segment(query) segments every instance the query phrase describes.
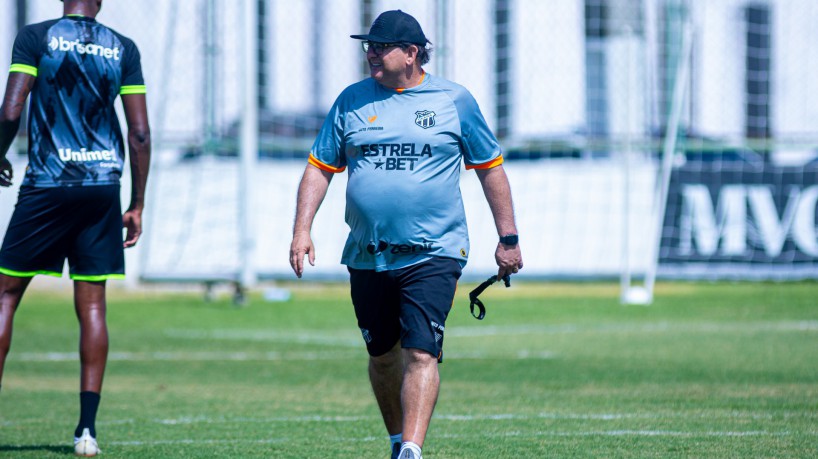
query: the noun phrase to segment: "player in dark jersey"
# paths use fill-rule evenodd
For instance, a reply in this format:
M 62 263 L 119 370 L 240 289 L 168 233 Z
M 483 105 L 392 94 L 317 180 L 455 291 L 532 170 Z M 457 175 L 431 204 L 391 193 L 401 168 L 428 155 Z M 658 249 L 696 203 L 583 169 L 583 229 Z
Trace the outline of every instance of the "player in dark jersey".
M 76 454 L 94 457 L 99 451 L 96 440 L 95 421 L 108 353 L 108 337 L 106 321 L 106 279 L 124 278 L 124 248 L 134 246 L 141 235 L 141 222 L 150 155 L 150 133 L 139 53 L 133 41 L 95 21 L 103 0 L 64 0 L 64 17 L 24 27 L 15 40 L 9 77 L 0 113 L 0 186 L 11 186 L 13 168 L 5 156 L 18 130 L 25 101 L 30 94 L 28 151 L 29 159 L 16 206 L 0 252 L 0 381 L 11 341 L 13 316 L 27 287 L 35 274 L 60 276 L 68 259 L 70 277 L 74 282 L 74 304 L 80 327 L 80 418 L 74 436 Z M 120 180 L 125 158 L 124 142 L 114 104 L 117 97 L 121 97 L 128 128 L 128 142 L 132 184 L 130 205 L 123 215 L 120 205 Z M 127 229 L 123 244 L 122 227 Z

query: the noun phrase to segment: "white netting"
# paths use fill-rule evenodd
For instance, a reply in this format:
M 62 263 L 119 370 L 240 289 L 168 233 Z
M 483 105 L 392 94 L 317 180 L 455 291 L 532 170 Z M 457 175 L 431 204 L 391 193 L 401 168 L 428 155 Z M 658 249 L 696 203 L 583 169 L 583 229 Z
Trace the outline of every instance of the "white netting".
M 816 259 L 807 243 L 816 226 L 810 191 L 816 178 L 803 165 L 814 157 L 818 138 L 818 85 L 815 81 L 818 4 L 811 0 L 709 0 L 359 0 L 198 0 L 125 3 L 108 0 L 98 19 L 134 39 L 142 52 L 153 132 L 155 157 L 150 183 L 145 237 L 137 259 L 128 259 L 146 279 L 236 278 L 240 265 L 239 183 L 252 183 L 251 209 L 255 209 L 253 261 L 260 277 L 290 277 L 287 257 L 297 186 L 311 142 L 329 106 L 344 87 L 366 76 L 359 44 L 347 36 L 363 32 L 381 11 L 400 8 L 418 18 L 435 49 L 427 71 L 457 81 L 471 91 L 506 150 L 506 167 L 512 182 L 527 276 L 614 277 L 623 272 L 639 275 L 650 268 L 661 152 L 682 57 L 682 39 L 686 25 L 693 27 L 693 42 L 679 127 L 679 138 L 661 257 L 664 276 L 704 271 L 711 260 L 727 273 L 767 272 L 786 273 L 788 260 L 799 263 L 798 273 Z M 259 10 L 259 163 L 250 176 L 240 176 L 238 148 L 245 46 L 241 10 L 252 1 Z M 320 265 L 307 273 L 315 278 L 344 276 L 338 261 L 347 230 L 343 218 L 345 176 L 335 178 L 313 229 Z M 472 236 L 471 260 L 465 274 L 476 279 L 492 273 L 496 233 L 475 174 L 464 171 L 463 189 Z M 743 234 L 751 264 L 703 256 L 697 247 L 717 244 L 716 254 L 738 243 L 735 234 Z M 53 0 L 29 1 L 29 23 L 58 15 L 61 4 Z M 745 233 L 724 229 L 739 218 L 718 213 L 740 201 L 735 192 L 745 197 Z M 698 180 L 707 182 L 715 223 L 690 223 L 708 213 Z M 7 61 L 13 33 L 5 34 L 0 48 Z M 1 208 L 8 213 L 13 202 L 5 192 Z M 786 221 L 788 205 L 803 212 Z M 689 244 L 687 260 L 674 244 Z M 742 193 L 718 184 L 744 186 Z M 804 169 L 801 175 L 779 166 Z M 769 198 L 761 196 L 763 187 L 772 190 Z

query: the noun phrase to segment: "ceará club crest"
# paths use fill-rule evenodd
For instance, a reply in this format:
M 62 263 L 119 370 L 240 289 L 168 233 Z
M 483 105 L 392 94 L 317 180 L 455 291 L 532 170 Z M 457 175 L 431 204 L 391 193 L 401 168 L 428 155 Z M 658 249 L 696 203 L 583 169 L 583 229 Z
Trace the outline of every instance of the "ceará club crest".
M 414 113 L 416 114 L 415 124 L 422 128 L 427 129 L 433 127 L 435 124 L 435 114 L 433 111 L 425 110 L 418 111 Z

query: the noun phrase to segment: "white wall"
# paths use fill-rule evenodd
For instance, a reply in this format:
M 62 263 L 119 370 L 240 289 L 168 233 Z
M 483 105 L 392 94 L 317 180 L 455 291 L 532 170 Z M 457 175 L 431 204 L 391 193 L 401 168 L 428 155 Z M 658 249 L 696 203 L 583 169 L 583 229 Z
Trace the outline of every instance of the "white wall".
M 507 162 L 505 167 L 511 183 L 525 263 L 524 274 L 530 276 L 615 276 L 619 274 L 624 244 L 625 170 L 622 163 L 598 161 L 578 167 L 578 161 Z M 211 272 L 227 278 L 238 270 L 238 228 L 236 217 L 238 168 L 235 160 L 208 159 L 178 164 L 159 171 L 151 177 L 151 191 L 156 197 L 151 208 L 146 211 L 146 235 L 142 249 L 149 251 L 141 268 L 151 275 L 187 278 L 207 277 Z M 298 183 L 305 166 L 303 161 L 261 161 L 255 171 L 253 205 L 257 223 L 255 265 L 262 276 L 290 278 L 292 274 L 288 259 Z M 343 278 L 347 271 L 340 263 L 340 256 L 349 230 L 344 221 L 346 173 L 335 175 L 313 226 L 313 237 L 316 248 L 317 265 L 306 269 L 305 279 Z M 472 278 L 487 277 L 497 270 L 494 258 L 497 236 L 491 213 L 475 174 L 464 169 L 461 182 L 472 244 L 469 264 L 463 275 Z M 647 267 L 652 217 L 654 167 L 646 164 L 634 164 L 630 174 L 629 201 L 631 257 L 635 270 Z M 194 187 L 194 183 L 206 183 L 207 187 Z

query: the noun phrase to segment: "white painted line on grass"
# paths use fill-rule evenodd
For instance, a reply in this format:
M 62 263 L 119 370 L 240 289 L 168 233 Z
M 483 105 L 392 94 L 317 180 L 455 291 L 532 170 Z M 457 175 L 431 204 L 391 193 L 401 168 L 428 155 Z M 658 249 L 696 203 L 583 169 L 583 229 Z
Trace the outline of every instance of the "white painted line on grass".
M 678 431 L 656 430 L 598 430 L 596 431 L 546 431 L 524 432 L 519 431 L 495 432 L 485 435 L 487 437 L 516 437 L 520 438 L 541 437 L 583 437 L 602 436 L 625 437 L 684 437 L 688 438 L 699 437 L 758 437 L 765 436 L 778 437 L 794 435 L 789 431 Z M 439 438 L 470 438 L 474 435 L 452 434 L 438 434 Z M 799 435 L 816 435 L 816 432 L 800 432 Z
M 544 412 L 531 414 L 498 413 L 476 414 L 433 414 L 434 419 L 442 421 L 463 422 L 498 421 L 528 421 L 542 419 L 554 420 L 615 421 L 631 419 L 652 420 L 744 419 L 767 420 L 775 418 L 818 418 L 818 413 L 794 412 L 776 413 L 731 411 L 727 412 L 704 412 L 696 411 L 691 413 L 679 412 L 657 413 L 567 413 Z M 153 423 L 169 426 L 203 424 L 258 424 L 293 423 L 329 423 L 376 422 L 382 419 L 378 416 L 329 416 L 321 415 L 254 417 L 232 417 L 199 415 L 160 419 L 123 419 L 101 420 L 96 423 L 101 426 L 113 425 Z M 577 432 L 569 431 L 563 433 L 547 431 L 547 435 L 592 435 L 605 433 L 609 435 L 674 435 L 674 431 L 648 430 L 614 430 L 610 431 Z M 10 427 L 44 423 L 41 417 L 14 421 L 0 421 L 1 427 Z M 744 435 L 760 435 L 759 431 L 740 432 Z M 698 435 L 710 435 L 709 431 L 694 433 Z M 807 435 L 818 435 L 815 430 Z M 506 434 L 513 435 L 513 431 Z
M 682 437 L 686 438 L 705 437 L 727 438 L 734 437 L 785 437 L 795 435 L 789 431 L 705 431 L 701 432 L 691 431 L 638 430 L 601 430 L 597 431 L 547 431 L 525 432 L 514 431 L 506 432 L 480 432 L 472 434 L 432 434 L 440 439 L 499 438 L 575 437 L 594 437 L 598 436 L 621 437 Z M 103 443 L 102 447 L 144 447 L 170 445 L 229 445 L 242 444 L 246 445 L 283 444 L 294 442 L 303 442 L 302 438 L 279 437 L 275 438 L 249 439 L 191 439 L 153 440 L 107 441 Z M 327 437 L 324 441 L 341 442 L 383 442 L 383 437 L 365 437 Z M 797 435 L 805 435 L 818 436 L 818 431 L 798 432 Z M 9 445 L 7 446 L 23 448 L 27 445 Z
M 480 325 L 448 327 L 446 337 L 472 337 L 591 333 L 746 333 L 769 332 L 818 332 L 818 321 L 804 321 L 760 321 L 744 323 L 710 322 L 686 322 L 685 321 L 645 323 L 566 324 L 558 325 L 516 325 L 500 326 Z M 345 333 L 310 330 L 291 330 L 287 331 L 226 329 L 206 330 L 168 329 L 163 332 L 167 337 L 193 340 L 274 342 L 325 345 L 329 346 L 359 348 L 361 344 L 361 338 L 355 332 Z
M 210 445 L 215 444 L 272 444 L 287 443 L 293 440 L 289 438 L 286 437 L 282 438 L 258 439 L 187 439 L 164 440 L 142 441 L 115 441 L 105 442 L 102 447 L 106 445 L 117 446 L 137 446 L 141 447 L 146 446 L 173 445 L 197 445 L 206 444 Z
M 305 352 L 301 351 L 283 352 L 254 352 L 182 351 L 126 352 L 110 352 L 107 361 L 145 362 L 152 361 L 187 362 L 212 361 L 235 362 L 250 361 L 314 361 L 365 360 L 367 356 L 363 343 L 358 350 L 338 351 L 321 351 Z M 549 351 L 521 349 L 512 351 L 508 354 L 477 352 L 446 352 L 444 356 L 448 359 L 495 359 L 518 360 L 545 360 L 555 358 L 556 354 Z M 27 362 L 73 362 L 79 360 L 78 352 L 22 352 L 11 354 L 9 360 Z
M 167 337 L 196 340 L 205 340 L 271 342 L 278 342 L 304 344 L 314 344 L 353 347 L 360 347 L 362 339 L 359 334 L 354 332 L 344 333 L 333 333 L 315 330 L 294 330 L 288 331 L 264 330 L 220 329 L 212 330 L 168 329 L 163 331 Z
M 172 419 L 154 419 L 153 422 L 164 425 L 214 424 L 223 423 L 279 423 L 302 422 L 337 423 L 355 422 L 376 420 L 377 418 L 373 416 L 309 416 L 287 417 L 263 417 L 259 418 L 247 417 L 218 417 L 194 416 L 192 417 L 184 417 Z
M 177 351 L 156 351 L 154 352 L 111 352 L 108 357 L 108 361 L 245 361 L 313 361 L 324 360 L 357 359 L 362 358 L 366 355 L 365 351 L 359 352 L 333 352 L 329 351 L 311 352 L 228 352 L 206 351 L 193 352 Z M 51 362 L 76 361 L 80 358 L 77 352 L 47 352 L 41 353 L 27 352 L 12 354 L 10 360 L 30 362 Z
M 185 425 L 202 423 L 206 424 L 229 423 L 294 423 L 299 422 L 338 423 L 376 421 L 381 418 L 374 416 L 309 416 L 287 417 L 221 417 L 193 416 L 170 419 L 154 419 L 153 422 L 165 425 Z M 434 415 L 435 419 L 453 421 L 520 420 L 551 419 L 578 420 L 614 420 L 630 418 L 649 419 L 656 419 L 660 417 L 647 414 L 574 414 L 541 413 L 533 415 L 502 414 L 468 415 Z
M 433 418 L 452 421 L 471 421 L 494 420 L 524 420 L 541 419 L 564 420 L 613 420 L 637 418 L 644 419 L 658 419 L 658 417 L 647 414 L 581 414 L 559 413 L 541 413 L 533 415 L 505 414 L 465 415 L 449 415 L 443 414 L 439 415 L 435 414 Z
M 504 432 L 482 432 L 471 434 L 435 434 L 437 438 L 459 439 L 470 438 L 499 438 L 564 437 L 593 437 L 598 436 L 621 437 L 683 437 L 687 438 L 706 437 L 726 438 L 733 437 L 784 437 L 794 435 L 789 431 L 700 431 L 634 430 L 600 430 L 596 431 L 547 431 L 525 432 L 516 431 Z M 144 446 L 184 444 L 278 444 L 302 440 L 285 437 L 278 438 L 254 439 L 186 439 L 143 441 L 111 441 L 104 443 L 113 446 Z M 360 441 L 365 442 L 382 441 L 382 437 L 374 437 L 369 436 L 352 438 L 348 437 L 329 438 L 325 440 L 340 442 Z M 816 432 L 807 432 L 806 435 L 816 435 Z
M 689 413 L 672 412 L 666 413 L 569 413 L 544 412 L 531 414 L 497 413 L 477 414 L 433 414 L 435 420 L 470 422 L 477 421 L 497 421 L 508 420 L 519 421 L 543 419 L 554 420 L 579 420 L 610 421 L 628 419 L 648 419 L 652 420 L 671 419 L 753 419 L 757 420 L 772 419 L 773 415 L 769 413 L 747 412 L 708 412 L 704 413 L 698 411 Z M 207 416 L 203 415 L 166 419 L 154 419 L 152 422 L 168 425 L 181 425 L 201 423 L 213 424 L 218 423 L 287 423 L 294 422 L 341 423 L 380 420 L 379 416 L 326 416 L 318 415 L 302 416 L 254 417 L 241 417 Z M 776 413 L 776 417 L 818 417 L 818 414 L 799 413 Z
M 745 333 L 768 332 L 818 332 L 818 321 L 791 321 L 735 323 L 715 322 L 694 322 L 688 323 L 681 321 L 677 322 L 661 322 L 642 324 L 621 323 L 580 325 L 574 324 L 552 325 L 469 326 L 465 327 L 450 327 L 446 333 L 448 337 L 478 337 L 503 335 L 552 334 L 597 333 L 664 333 L 668 332 L 687 333 Z

